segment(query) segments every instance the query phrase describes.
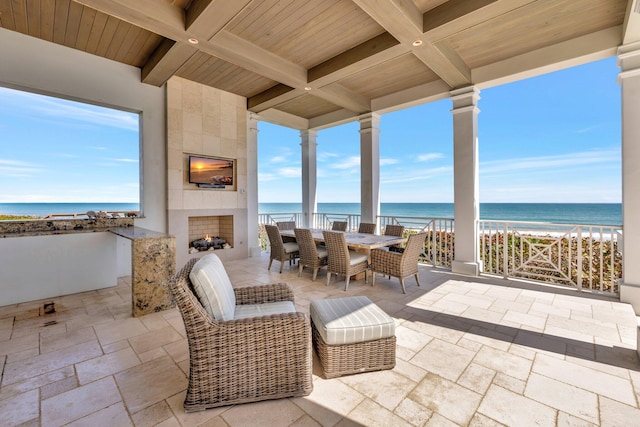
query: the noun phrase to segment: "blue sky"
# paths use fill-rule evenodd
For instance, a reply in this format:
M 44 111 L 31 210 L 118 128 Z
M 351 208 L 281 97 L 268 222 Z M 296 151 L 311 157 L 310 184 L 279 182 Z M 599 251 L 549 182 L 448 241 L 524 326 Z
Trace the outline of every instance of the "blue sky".
M 479 125 L 480 202 L 621 202 L 620 129 L 620 89 L 617 83 L 618 68 L 614 57 L 578 67 L 481 91 Z M 139 147 L 137 114 L 0 88 L 0 203 L 25 202 L 118 202 L 135 203 L 139 201 Z M 443 100 L 383 115 L 380 124 L 381 177 L 381 202 L 453 202 L 453 173 L 451 100 Z M 300 140 L 298 131 L 260 121 L 259 128 L 259 202 L 301 202 Z M 318 132 L 318 202 L 359 202 L 359 124 L 354 122 Z
M 139 203 L 139 139 L 137 114 L 9 89 L 0 87 L 0 134 L 2 138 L 0 145 L 0 203 L 102 202 Z
M 479 125 L 480 202 L 552 202 L 619 203 L 621 199 L 620 126 L 620 88 L 617 82 L 618 69 L 614 57 L 597 62 L 481 91 Z M 380 125 L 381 181 L 380 202 L 453 202 L 453 132 L 450 99 L 382 115 Z M 317 138 L 318 202 L 359 202 L 360 193 L 359 144 L 358 123 L 351 123 L 319 132 Z M 301 193 L 299 132 L 261 121 L 259 125 L 259 202 L 301 202 Z

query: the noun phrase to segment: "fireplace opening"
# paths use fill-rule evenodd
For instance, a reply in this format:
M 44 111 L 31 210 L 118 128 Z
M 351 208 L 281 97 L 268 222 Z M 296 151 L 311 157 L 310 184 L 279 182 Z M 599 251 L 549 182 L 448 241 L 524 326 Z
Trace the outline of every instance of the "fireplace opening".
M 189 217 L 189 251 L 193 253 L 214 250 L 233 248 L 233 215 L 224 215 L 222 216 L 205 216 Z

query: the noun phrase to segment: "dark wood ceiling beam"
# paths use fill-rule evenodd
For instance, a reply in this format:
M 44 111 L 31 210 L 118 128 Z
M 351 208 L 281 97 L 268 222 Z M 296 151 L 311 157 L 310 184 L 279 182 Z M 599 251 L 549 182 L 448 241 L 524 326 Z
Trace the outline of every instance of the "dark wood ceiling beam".
M 328 60 L 309 69 L 308 74 L 308 81 L 317 85 L 323 85 L 335 82 L 345 77 L 356 73 L 406 53 L 408 49 L 400 44 L 391 34 L 385 32 Z
M 190 45 L 173 41 L 169 39 L 165 39 L 156 49 L 147 61 L 142 68 L 142 82 L 157 86 L 161 86 L 179 70 L 198 50 Z
M 444 38 L 484 22 L 488 20 L 505 14 L 534 2 L 538 0 L 475 0 L 471 2 L 467 0 L 450 0 L 426 12 L 423 16 L 423 32 L 424 39 L 432 43 L 435 43 Z
M 433 44 L 424 38 L 424 16 L 417 8 L 412 0 L 391 0 L 374 2 L 369 0 L 351 0 L 357 5 L 404 45 L 412 51 L 416 57 L 424 63 L 452 88 L 462 86 L 470 83 L 471 71 L 460 58 L 451 58 L 453 51 L 447 52 L 442 52 Z M 417 46 L 412 43 L 420 39 L 421 45 Z
M 213 36 L 226 27 L 231 20 L 244 10 L 251 0 L 193 0 L 186 12 L 185 23 L 185 30 L 190 33 L 193 33 L 205 36 L 206 40 L 210 40 Z
M 247 106 L 250 111 L 255 112 L 259 112 L 276 106 L 282 103 L 289 101 L 305 94 L 305 90 L 296 89 L 282 84 L 278 84 L 258 94 L 247 99 Z

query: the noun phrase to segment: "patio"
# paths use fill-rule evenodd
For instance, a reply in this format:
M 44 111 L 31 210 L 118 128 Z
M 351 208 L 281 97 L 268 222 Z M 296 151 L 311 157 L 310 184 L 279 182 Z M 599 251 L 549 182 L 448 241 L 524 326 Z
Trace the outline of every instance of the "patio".
M 0 425 L 179 425 L 238 426 L 249 425 L 300 426 L 395 425 L 632 425 L 640 418 L 640 364 L 636 351 L 637 321 L 631 306 L 614 299 L 558 288 L 484 277 L 472 278 L 425 266 L 420 267 L 421 287 L 407 279 L 407 294 L 402 295 L 398 281 L 378 275 L 375 288 L 356 280 L 345 294 L 340 280 L 325 288 L 323 271 L 313 283 L 307 270 L 300 279 L 295 268 L 267 272 L 268 256 L 224 263 L 235 286 L 282 281 L 294 286 L 298 309 L 308 313 L 309 300 L 366 294 L 397 321 L 397 366 L 392 370 L 361 374 L 329 380 L 314 375 L 314 391 L 307 397 L 225 407 L 188 415 L 181 409 L 187 382 L 188 350 L 180 314 L 174 309 L 137 318 L 131 318 L 130 279 L 121 277 L 118 287 L 55 298 L 55 314 L 43 314 L 43 301 L 0 307 L 0 362 L 3 366 L 0 390 Z M 314 358 L 314 374 L 319 373 L 318 359 Z

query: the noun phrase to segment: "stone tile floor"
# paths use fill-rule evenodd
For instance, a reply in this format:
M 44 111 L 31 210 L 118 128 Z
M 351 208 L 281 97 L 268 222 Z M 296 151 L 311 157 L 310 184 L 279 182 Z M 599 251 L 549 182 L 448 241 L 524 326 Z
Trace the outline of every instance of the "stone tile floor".
M 129 278 L 122 278 L 114 288 L 54 298 L 57 311 L 53 314 L 43 314 L 43 301 L 0 307 L 0 426 L 88 426 L 255 426 L 488 426 L 511 425 L 611 426 L 640 425 L 640 364 L 636 351 L 636 318 L 630 306 L 611 299 L 568 290 L 490 278 L 470 278 L 427 267 L 420 267 L 421 288 L 407 278 L 407 295 L 402 295 L 398 281 L 378 275 L 375 289 L 361 281 L 353 282 L 345 294 L 342 279 L 325 288 L 326 273 L 322 272 L 314 283 L 308 270 L 298 279 L 296 266 L 278 275 L 278 265 L 267 272 L 268 257 L 224 263 L 235 286 L 284 281 L 294 286 L 299 310 L 308 313 L 309 300 L 359 294 L 368 296 L 397 320 L 397 364 L 394 369 L 327 380 L 321 377 L 318 359 L 314 357 L 314 391 L 310 396 L 219 408 L 187 415 L 182 408 L 188 373 L 188 349 L 181 318 L 176 309 L 132 319 Z

